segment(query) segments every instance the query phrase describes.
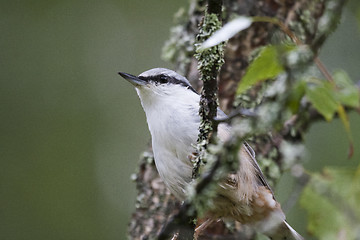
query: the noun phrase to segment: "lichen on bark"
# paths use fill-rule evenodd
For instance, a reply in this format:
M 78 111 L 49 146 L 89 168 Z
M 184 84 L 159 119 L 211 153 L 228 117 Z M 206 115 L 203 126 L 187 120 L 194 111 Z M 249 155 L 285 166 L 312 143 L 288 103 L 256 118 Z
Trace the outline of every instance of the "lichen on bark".
M 199 168 L 202 164 L 203 158 L 203 153 L 206 149 L 209 142 L 210 135 L 213 130 L 213 119 L 216 117 L 218 104 L 217 95 L 217 77 L 221 67 L 223 65 L 224 61 L 223 57 L 224 53 L 222 44 L 210 48 L 203 51 L 198 51 L 200 45 L 214 33 L 221 28 L 222 24 L 219 15 L 221 14 L 210 13 L 206 12 L 199 33 L 196 38 L 197 42 L 196 46 L 197 50 L 195 56 L 198 61 L 198 69 L 200 74 L 200 78 L 199 80 L 203 82 L 203 86 L 200 99 L 200 105 L 199 110 L 200 120 L 199 133 L 197 143 L 197 150 L 198 154 L 194 161 L 193 178 L 197 177 L 199 173 Z

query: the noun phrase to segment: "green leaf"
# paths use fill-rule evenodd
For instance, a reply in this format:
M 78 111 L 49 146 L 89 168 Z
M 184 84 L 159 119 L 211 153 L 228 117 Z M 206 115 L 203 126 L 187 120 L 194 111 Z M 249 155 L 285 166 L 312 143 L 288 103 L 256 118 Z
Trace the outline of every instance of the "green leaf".
M 341 70 L 337 70 L 333 75 L 334 80 L 337 87 L 337 89 L 336 96 L 339 102 L 346 106 L 355 108 L 360 106 L 360 103 L 359 90 L 353 83 L 345 71 Z
M 283 53 L 294 49 L 294 46 L 280 45 L 281 46 L 268 45 L 261 50 L 259 54 L 255 59 L 250 65 L 245 75 L 241 80 L 237 90 L 237 94 L 240 94 L 258 82 L 275 77 L 284 71 L 284 68 L 281 62 L 280 56 Z
M 342 122 L 344 127 L 349 141 L 349 145 L 348 158 L 351 158 L 353 154 L 353 141 L 351 132 L 350 123 L 348 117 L 344 108 L 342 105 L 339 105 L 338 112 L 337 110 L 340 119 L 341 119 Z
M 343 124 L 349 141 L 349 152 L 348 156 L 351 157 L 353 153 L 353 141 L 351 132 L 350 123 L 346 112 L 344 106 L 355 108 L 359 107 L 360 103 L 359 90 L 352 82 L 348 76 L 347 73 L 341 70 L 337 70 L 333 76 L 334 82 L 330 82 L 318 79 L 308 79 L 309 84 L 307 84 L 306 89 L 306 95 L 309 100 L 321 115 L 322 114 L 326 120 L 330 121 L 333 117 L 336 111 Z
M 308 231 L 321 240 L 342 239 L 358 239 L 360 232 L 360 209 L 358 206 L 360 199 L 360 166 L 358 169 L 338 168 L 325 168 L 322 173 L 311 174 L 311 180 L 304 190 L 300 199 L 301 206 L 305 208 L 308 214 Z M 340 234 L 344 238 L 339 238 Z
M 302 81 L 297 81 L 292 88 L 292 90 L 287 101 L 287 105 L 291 112 L 295 114 L 298 110 L 299 109 L 302 97 L 305 95 L 306 86 L 306 82 L 301 80 Z
M 300 202 L 301 206 L 306 209 L 308 213 L 308 224 L 307 228 L 310 233 L 316 236 L 320 239 L 324 239 L 328 240 L 332 239 L 336 239 L 337 232 L 340 230 L 334 227 L 336 226 L 340 226 L 343 221 L 345 220 L 341 214 L 337 209 L 333 208 L 332 204 L 325 198 L 308 186 L 303 192 Z M 326 224 L 323 223 L 326 222 Z
M 355 108 L 359 107 L 360 105 L 359 89 L 354 84 L 351 80 L 346 72 L 342 70 L 338 70 L 333 74 L 333 78 L 336 86 L 335 91 L 335 97 L 341 104 L 338 109 L 338 114 L 344 126 L 349 142 L 349 150 L 348 157 L 350 158 L 353 154 L 353 141 L 351 132 L 350 123 L 346 112 L 344 106 Z
M 334 91 L 330 83 L 323 81 L 319 81 L 319 84 L 317 85 L 312 84 L 308 84 L 306 88 L 306 95 L 309 100 L 320 114 L 324 116 L 324 118 L 328 121 L 332 120 L 334 114 L 338 109 L 340 104 L 338 102 L 333 93 Z

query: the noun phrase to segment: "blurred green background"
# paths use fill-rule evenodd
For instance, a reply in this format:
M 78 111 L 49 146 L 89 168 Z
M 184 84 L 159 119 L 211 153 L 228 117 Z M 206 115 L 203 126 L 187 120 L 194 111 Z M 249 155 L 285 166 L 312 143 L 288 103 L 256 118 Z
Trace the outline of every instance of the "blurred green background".
M 150 137 L 147 128 L 145 117 L 133 87 L 118 76 L 116 72 L 121 71 L 137 74 L 151 68 L 160 66 L 172 68 L 160 59 L 161 48 L 168 37 L 173 15 L 179 7 L 189 5 L 187 0 L 175 1 L 105 0 L 101 1 L 87 0 L 46 0 L 0 0 L 0 84 L 0 152 L 1 156 L 0 179 L 0 239 L 125 239 L 128 219 L 134 208 L 135 194 L 135 185 L 129 178 L 135 170 L 141 151 L 145 149 Z M 355 142 L 355 154 L 353 160 L 347 160 L 347 142 L 345 133 L 338 120 L 328 124 L 315 124 L 307 136 L 309 158 L 305 164 L 308 169 L 319 170 L 326 164 L 356 166 L 360 157 L 360 116 L 354 113 L 350 115 Z M 354 9 L 348 6 L 338 30 L 327 42 L 321 57 L 329 69 L 344 68 L 354 80 L 359 80 L 360 54 L 360 36 Z M 297 222 L 303 233 L 305 226 L 305 214 L 296 208 L 289 213 L 289 222 Z M 284 201 L 292 186 L 287 173 L 279 184 L 280 200 Z M 359 5 L 353 0 L 350 4 Z

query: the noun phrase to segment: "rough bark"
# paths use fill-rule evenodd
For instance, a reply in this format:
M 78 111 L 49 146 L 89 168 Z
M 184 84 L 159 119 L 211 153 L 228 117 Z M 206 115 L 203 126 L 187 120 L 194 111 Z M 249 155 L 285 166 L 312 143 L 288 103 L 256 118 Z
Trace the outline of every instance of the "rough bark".
M 305 44 L 310 45 L 315 55 L 331 31 L 320 28 L 318 23 L 328 14 L 330 3 L 335 3 L 336 11 L 341 11 L 345 1 L 319 0 L 260 0 L 256 1 L 246 0 L 224 0 L 224 24 L 235 15 L 256 16 L 268 16 L 278 18 L 298 36 Z M 268 44 L 280 41 L 287 37 L 274 25 L 269 23 L 254 23 L 250 28 L 238 34 L 227 43 L 225 51 L 225 63 L 222 67 L 218 80 L 219 90 L 218 94 L 220 106 L 225 112 L 230 112 L 239 101 L 245 107 L 254 107 L 257 101 L 258 92 L 263 88 L 260 84 L 248 92 L 241 101 L 235 99 L 236 86 L 243 76 L 255 49 Z M 177 213 L 180 208 L 180 204 L 165 187 L 159 178 L 150 154 L 141 161 L 136 178 L 138 193 L 136 208 L 129 225 L 129 238 L 134 239 L 154 239 L 162 228 L 172 215 Z M 191 39 L 185 43 L 190 45 L 181 49 L 172 59 L 178 71 L 186 75 L 195 88 L 201 89 L 197 67 L 197 60 L 193 57 L 194 49 L 191 45 L 195 41 L 195 37 L 198 33 L 198 27 L 204 13 L 205 1 L 192 1 L 187 18 L 181 22 L 181 35 Z M 302 135 L 309 125 L 306 121 L 299 123 L 297 118 L 289 122 L 289 126 L 299 125 L 294 132 L 290 127 L 286 126 L 282 129 L 271 134 L 254 137 L 253 144 L 258 157 L 270 159 L 276 163 L 280 170 L 282 169 L 282 155 L 279 150 L 281 143 L 285 140 L 295 144 L 302 141 Z M 235 223 L 231 232 L 222 221 L 206 230 L 206 235 L 200 239 L 254 239 L 254 232 Z M 266 176 L 269 169 L 265 169 Z

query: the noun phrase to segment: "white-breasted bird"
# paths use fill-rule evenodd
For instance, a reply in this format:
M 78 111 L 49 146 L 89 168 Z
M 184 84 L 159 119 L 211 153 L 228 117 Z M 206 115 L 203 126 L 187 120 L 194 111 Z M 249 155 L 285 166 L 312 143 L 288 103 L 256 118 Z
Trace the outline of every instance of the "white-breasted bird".
M 187 79 L 174 71 L 163 68 L 155 68 L 144 72 L 137 76 L 121 72 L 118 73 L 135 87 L 145 113 L 152 140 L 152 145 L 156 167 L 162 180 L 174 195 L 180 200 L 186 200 L 186 187 L 191 182 L 193 165 L 190 157 L 194 151 L 194 145 L 197 139 L 200 122 L 199 111 L 200 96 L 192 87 Z M 220 182 L 216 195 L 213 200 L 213 206 L 206 215 L 208 223 L 223 218 L 231 218 L 243 224 L 249 224 L 272 239 L 277 240 L 293 239 L 298 240 L 304 239 L 285 221 L 285 216 L 281 209 L 280 204 L 276 201 L 272 191 L 265 179 L 255 159 L 254 151 L 245 143 L 238 153 L 240 164 L 239 170 L 233 174 L 229 174 L 227 178 Z M 231 129 L 229 125 L 222 123 L 218 127 L 218 133 L 220 140 L 225 140 L 229 137 Z M 218 116 L 225 115 L 219 108 Z

